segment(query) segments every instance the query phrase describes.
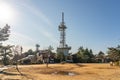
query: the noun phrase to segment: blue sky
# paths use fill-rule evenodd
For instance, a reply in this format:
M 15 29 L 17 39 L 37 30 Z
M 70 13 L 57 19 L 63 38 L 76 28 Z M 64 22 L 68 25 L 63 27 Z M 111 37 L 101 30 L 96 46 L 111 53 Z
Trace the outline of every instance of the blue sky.
M 101 50 L 102 51 L 106 52 L 108 47 L 113 47 L 117 46 L 120 42 L 120 4 L 119 6 L 120 2 L 119 0 L 0 0 L 0 5 L 2 8 L 1 4 L 4 4 L 10 8 L 5 10 L 8 14 L 4 14 L 4 16 L 9 14 L 10 12 L 11 14 L 9 19 L 0 19 L 0 27 L 3 27 L 7 22 L 11 27 L 11 35 L 9 40 L 3 43 L 19 45 L 23 46 L 24 50 L 24 51 L 30 48 L 35 49 L 35 44 L 40 44 L 42 50 L 46 48 L 50 45 L 54 47 L 54 50 L 56 50 L 56 47 L 59 46 L 59 36 L 58 25 L 60 24 L 61 20 L 61 13 L 64 12 L 65 16 L 65 22 L 67 27 L 68 27 L 66 31 L 66 41 L 69 46 L 72 46 L 72 50 L 69 52 L 71 52 L 75 53 L 80 46 L 86 47 L 90 49 L 92 49 L 95 54 Z M 4 12 L 1 9 L 0 12 Z M 0 18 L 2 17 L 1 15 Z

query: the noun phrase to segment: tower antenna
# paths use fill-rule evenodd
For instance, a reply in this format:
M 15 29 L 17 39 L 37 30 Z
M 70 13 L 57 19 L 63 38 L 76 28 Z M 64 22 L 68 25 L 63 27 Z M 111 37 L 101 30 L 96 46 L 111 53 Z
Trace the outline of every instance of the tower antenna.
M 71 50 L 71 47 L 66 44 L 66 39 L 65 41 L 66 37 L 66 33 L 65 30 L 67 29 L 66 25 L 64 23 L 64 12 L 62 12 L 62 21 L 58 27 L 58 29 L 60 32 L 60 44 L 58 48 L 57 49 L 57 53 L 63 53 L 65 56 L 65 61 L 69 60 L 67 58 L 69 55 L 69 50 Z
M 64 23 L 64 12 L 62 12 L 62 23 Z

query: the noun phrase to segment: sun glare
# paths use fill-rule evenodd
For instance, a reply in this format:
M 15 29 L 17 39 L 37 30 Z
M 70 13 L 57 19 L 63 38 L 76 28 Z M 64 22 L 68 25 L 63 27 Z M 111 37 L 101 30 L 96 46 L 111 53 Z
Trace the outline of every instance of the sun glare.
M 0 3 L 0 22 L 8 23 L 12 21 L 14 18 L 14 11 L 11 6 L 6 3 Z

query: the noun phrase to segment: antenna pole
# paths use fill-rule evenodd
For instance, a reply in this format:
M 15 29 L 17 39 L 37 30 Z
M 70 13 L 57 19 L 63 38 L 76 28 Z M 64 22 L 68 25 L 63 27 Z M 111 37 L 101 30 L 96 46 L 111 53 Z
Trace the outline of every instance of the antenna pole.
M 64 24 L 64 12 L 62 12 L 62 21 Z

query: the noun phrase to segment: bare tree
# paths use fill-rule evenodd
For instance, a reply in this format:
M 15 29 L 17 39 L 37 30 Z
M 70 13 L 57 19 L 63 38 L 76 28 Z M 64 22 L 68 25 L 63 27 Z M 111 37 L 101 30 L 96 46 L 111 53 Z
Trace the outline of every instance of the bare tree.
M 22 50 L 23 50 L 21 46 L 17 45 L 16 47 L 15 45 L 12 49 L 15 56 L 15 54 L 19 55 L 17 54 L 22 54 Z M 16 56 L 15 62 L 16 64 L 16 69 L 22 76 L 22 73 L 20 71 L 18 67 L 18 64 L 19 56 Z
M 46 61 L 46 66 L 48 69 L 48 65 L 50 60 L 50 56 L 52 52 L 53 48 L 51 45 L 48 47 L 48 49 Z

